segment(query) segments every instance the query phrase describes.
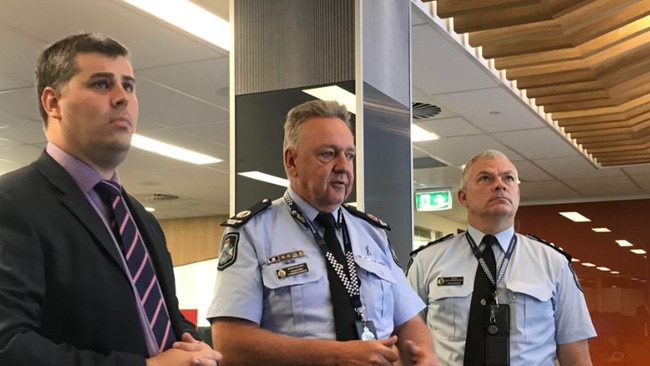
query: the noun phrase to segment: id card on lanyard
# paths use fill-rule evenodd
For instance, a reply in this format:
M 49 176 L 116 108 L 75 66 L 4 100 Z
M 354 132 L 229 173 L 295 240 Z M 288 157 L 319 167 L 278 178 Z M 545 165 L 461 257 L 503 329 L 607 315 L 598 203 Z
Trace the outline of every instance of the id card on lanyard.
M 516 234 L 513 234 L 501 265 L 497 274 L 493 274 L 488 267 L 479 248 L 470 235 L 466 231 L 466 237 L 474 255 L 477 259 L 482 269 L 492 285 L 493 294 L 493 298 L 489 305 L 484 302 L 484 320 L 485 342 L 485 366 L 509 366 L 509 344 L 510 322 L 510 307 L 506 304 L 499 304 L 497 288 L 503 278 L 517 242 Z

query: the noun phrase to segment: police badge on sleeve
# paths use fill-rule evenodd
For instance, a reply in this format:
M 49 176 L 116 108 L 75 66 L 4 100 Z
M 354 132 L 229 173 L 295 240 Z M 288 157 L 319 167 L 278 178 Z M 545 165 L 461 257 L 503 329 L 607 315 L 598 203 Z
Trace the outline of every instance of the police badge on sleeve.
M 228 233 L 223 237 L 220 248 L 220 252 L 218 266 L 218 271 L 222 271 L 228 267 L 235 263 L 237 256 L 237 247 L 239 239 L 239 232 L 232 232 Z

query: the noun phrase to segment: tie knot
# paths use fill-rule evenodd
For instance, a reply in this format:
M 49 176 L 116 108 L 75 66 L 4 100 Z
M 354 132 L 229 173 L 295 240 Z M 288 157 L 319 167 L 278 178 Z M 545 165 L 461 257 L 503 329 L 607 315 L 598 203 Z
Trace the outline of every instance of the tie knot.
M 316 217 L 315 221 L 325 228 L 327 229 L 331 229 L 336 228 L 336 223 L 334 217 L 331 213 L 324 213 L 320 212 Z
M 497 238 L 493 235 L 488 235 L 490 234 L 486 235 L 485 235 L 482 240 L 481 243 L 485 245 L 485 249 L 483 250 L 491 248 L 493 244 L 497 244 L 498 242 Z
M 95 191 L 99 194 L 102 199 L 108 199 L 109 201 L 121 195 L 121 189 L 120 185 L 114 182 L 106 180 L 102 180 L 94 186 Z

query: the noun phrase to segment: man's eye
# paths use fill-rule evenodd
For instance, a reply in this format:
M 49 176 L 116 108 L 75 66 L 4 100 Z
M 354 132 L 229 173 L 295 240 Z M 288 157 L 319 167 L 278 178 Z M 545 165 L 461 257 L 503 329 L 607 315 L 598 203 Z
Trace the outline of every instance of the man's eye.
M 102 80 L 98 80 L 93 83 L 92 86 L 98 89 L 108 89 L 110 88 L 110 84 L 108 81 Z
M 346 155 L 346 159 L 349 161 L 351 161 L 355 158 L 355 154 L 353 153 L 347 153 Z
M 123 86 L 124 90 L 131 93 L 135 91 L 135 85 L 132 83 L 124 83 Z
M 333 151 L 324 151 L 326 152 L 322 152 L 320 155 L 322 158 L 328 160 L 333 158 L 335 154 Z

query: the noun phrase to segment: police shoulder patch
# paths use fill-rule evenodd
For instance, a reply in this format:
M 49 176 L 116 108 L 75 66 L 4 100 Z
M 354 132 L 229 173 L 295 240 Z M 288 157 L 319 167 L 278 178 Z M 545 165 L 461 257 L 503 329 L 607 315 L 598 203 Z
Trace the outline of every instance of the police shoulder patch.
M 271 201 L 268 199 L 264 199 L 251 207 L 238 213 L 225 221 L 221 223 L 221 226 L 226 226 L 238 228 L 239 227 L 246 223 L 249 219 L 268 208 L 271 204 Z
M 341 207 L 343 207 L 349 212 L 355 216 L 363 219 L 375 226 L 382 228 L 389 231 L 391 230 L 390 225 L 373 215 L 357 210 L 355 207 L 345 204 Z
M 239 238 L 239 232 L 231 232 L 225 234 L 222 239 L 220 250 L 218 266 L 217 270 L 221 271 L 234 264 L 237 258 L 237 253 Z
M 454 237 L 454 233 L 451 233 L 447 235 L 421 246 L 410 253 L 410 257 L 414 256 L 419 252 L 431 246 L 442 242 Z
M 572 256 L 568 253 L 551 243 L 533 234 L 530 233 L 526 235 L 529 238 L 544 244 L 552 248 L 567 258 L 568 261 L 571 262 Z

